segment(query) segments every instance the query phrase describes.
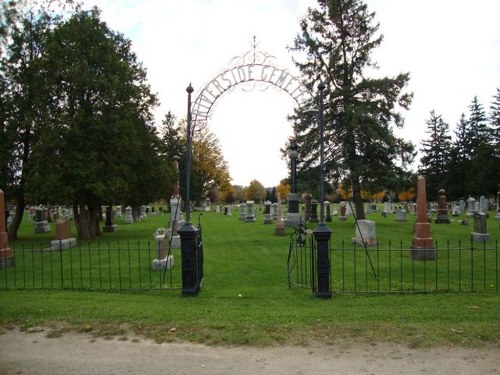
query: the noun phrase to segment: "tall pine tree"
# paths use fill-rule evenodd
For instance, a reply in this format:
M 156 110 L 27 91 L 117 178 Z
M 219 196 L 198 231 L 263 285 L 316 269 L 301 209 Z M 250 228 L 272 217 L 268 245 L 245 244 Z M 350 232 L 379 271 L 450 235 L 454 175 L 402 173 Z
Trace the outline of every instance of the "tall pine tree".
M 449 132 L 449 127 L 448 123 L 444 122 L 441 115 L 436 115 L 435 111 L 431 111 L 430 118 L 427 122 L 427 129 L 425 133 L 428 134 L 428 138 L 421 141 L 422 147 L 420 150 L 423 154 L 420 162 L 419 173 L 426 177 L 427 193 L 429 199 L 437 200 L 439 189 L 443 188 L 447 189 L 447 184 L 446 177 L 448 173 L 448 167 L 450 155 L 451 143 L 451 136 Z
M 394 77 L 371 78 L 366 74 L 377 65 L 371 60 L 371 53 L 382 43 L 382 36 L 378 34 L 379 25 L 374 22 L 375 14 L 368 11 L 367 7 L 361 0 L 318 0 L 318 9 L 309 8 L 307 15 L 300 22 L 300 33 L 296 38 L 292 50 L 301 53 L 296 63 L 302 73 L 306 86 L 311 92 L 315 92 L 320 81 L 326 85 L 324 100 L 325 114 L 325 166 L 327 179 L 338 183 L 352 190 L 358 218 L 364 218 L 361 190 L 376 191 L 386 187 L 401 187 L 400 180 L 409 177 L 406 167 L 414 157 L 414 145 L 396 137 L 390 125 L 403 126 L 403 119 L 398 112 L 399 108 L 408 109 L 413 95 L 403 92 L 409 80 L 409 74 L 402 73 Z M 296 140 L 301 150 L 301 169 L 317 170 L 319 144 L 318 129 L 314 114 L 299 109 L 293 118 Z
M 490 142 L 492 146 L 494 158 L 495 166 L 494 179 L 498 185 L 499 190 L 500 188 L 500 88 L 497 88 L 496 95 L 494 95 L 493 100 L 490 107 L 490 115 L 491 135 Z

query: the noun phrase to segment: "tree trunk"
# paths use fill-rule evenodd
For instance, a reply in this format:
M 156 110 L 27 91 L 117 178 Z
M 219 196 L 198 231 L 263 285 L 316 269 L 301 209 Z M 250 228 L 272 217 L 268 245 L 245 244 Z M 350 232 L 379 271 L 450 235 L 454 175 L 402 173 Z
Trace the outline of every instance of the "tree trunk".
M 17 236 L 18 230 L 22 222 L 24 211 L 26 206 L 23 192 L 19 192 L 17 195 L 17 201 L 15 214 L 9 229 L 9 239 L 12 240 L 17 240 L 18 238 Z
M 86 205 L 82 203 L 74 205 L 74 210 L 75 224 L 77 228 L 78 234 L 79 239 L 84 240 L 93 240 L 96 236 L 101 235 L 101 230 L 99 225 L 98 216 L 98 208 L 94 205 Z
M 353 197 L 355 206 L 356 216 L 357 220 L 364 220 L 366 219 L 363 202 L 361 194 L 361 185 L 358 178 L 353 178 L 352 183 L 353 193 Z

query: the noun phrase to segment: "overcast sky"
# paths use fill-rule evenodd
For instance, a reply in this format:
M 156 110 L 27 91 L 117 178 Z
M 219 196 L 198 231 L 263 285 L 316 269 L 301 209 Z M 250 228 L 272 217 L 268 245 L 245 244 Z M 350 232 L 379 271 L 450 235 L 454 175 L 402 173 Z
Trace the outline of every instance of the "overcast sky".
M 193 98 L 219 73 L 226 68 L 231 59 L 251 49 L 253 36 L 257 37 L 258 48 L 276 57 L 276 64 L 297 74 L 287 47 L 292 44 L 299 30 L 299 19 L 305 15 L 308 6 L 316 6 L 316 1 L 307 0 L 84 0 L 87 6 L 97 5 L 102 11 L 102 17 L 113 30 L 121 32 L 133 43 L 132 47 L 146 68 L 152 89 L 159 94 L 161 105 L 157 112 L 157 123 L 160 124 L 166 112 L 171 111 L 180 119 L 186 117 L 187 109 L 186 87 L 191 83 L 194 89 Z M 411 109 L 405 113 L 406 121 L 403 136 L 420 146 L 420 141 L 428 136 L 424 133 L 430 112 L 433 108 L 454 129 L 462 112 L 468 113 L 468 107 L 475 95 L 487 111 L 500 83 L 500 29 L 498 25 L 500 1 L 494 0 L 366 0 L 369 10 L 374 12 L 385 40 L 374 56 L 380 67 L 380 74 L 393 76 L 401 72 L 410 72 L 411 78 L 409 89 L 415 93 Z M 287 177 L 286 161 L 281 159 L 280 149 L 291 134 L 291 127 L 285 117 L 293 112 L 294 102 L 286 92 L 270 88 L 266 90 L 245 91 L 238 89 L 219 98 L 208 125 L 218 138 L 234 184 L 247 186 L 252 179 L 257 179 L 266 187 L 278 185 L 280 180 Z

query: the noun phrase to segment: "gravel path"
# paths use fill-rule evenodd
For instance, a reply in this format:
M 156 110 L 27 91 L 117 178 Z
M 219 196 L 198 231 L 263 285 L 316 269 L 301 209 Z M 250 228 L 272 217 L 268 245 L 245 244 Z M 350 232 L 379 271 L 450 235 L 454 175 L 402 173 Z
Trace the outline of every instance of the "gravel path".
M 259 348 L 251 347 L 214 347 L 185 343 L 170 343 L 158 344 L 146 339 L 134 337 L 106 339 L 93 337 L 87 334 L 68 333 L 58 338 L 47 338 L 46 332 L 40 331 L 28 333 L 13 330 L 0 334 L 0 374 L 80 374 L 208 374 L 280 374 L 355 374 L 359 375 L 426 374 L 479 375 L 500 374 L 500 348 L 494 347 L 475 349 L 444 347 L 428 349 L 411 349 L 395 344 L 378 344 L 374 345 L 347 343 L 330 346 L 323 345 L 303 347 L 287 346 Z

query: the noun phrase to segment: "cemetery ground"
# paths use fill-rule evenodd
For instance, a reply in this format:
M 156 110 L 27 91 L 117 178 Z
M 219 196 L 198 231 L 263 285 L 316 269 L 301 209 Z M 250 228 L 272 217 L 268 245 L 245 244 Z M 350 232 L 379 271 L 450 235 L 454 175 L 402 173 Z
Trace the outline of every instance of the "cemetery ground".
M 404 276 L 403 284 L 396 274 L 390 294 L 385 287 L 378 293 L 363 250 L 354 255 L 366 269 L 357 268 L 359 283 L 355 293 L 351 286 L 342 291 L 341 272 L 348 274 L 346 283 L 352 283 L 352 267 L 347 262 L 344 271 L 333 264 L 332 283 L 334 294 L 331 300 L 317 299 L 309 289 L 287 288 L 287 264 L 289 236 L 274 236 L 274 225 L 263 225 L 263 213 L 258 211 L 256 223 L 248 223 L 238 220 L 237 210 L 232 217 L 213 212 L 204 212 L 200 219 L 203 227 L 205 278 L 198 296 L 182 296 L 180 289 L 150 288 L 147 276 L 143 279 L 144 287 L 127 288 L 129 281 L 118 287 L 119 280 L 104 279 L 101 291 L 77 290 L 83 276 L 74 270 L 73 280 L 66 280 L 72 270 L 64 269 L 65 283 L 74 282 L 76 286 L 70 290 L 51 289 L 47 279 L 45 288 L 30 288 L 29 284 L 34 280 L 33 274 L 18 275 L 17 289 L 3 288 L 0 292 L 0 323 L 4 338 L 12 339 L 19 332 L 33 332 L 44 339 L 57 338 L 70 340 L 79 337 L 104 345 L 108 342 L 127 344 L 151 342 L 176 345 L 207 344 L 214 348 L 243 347 L 256 353 L 265 348 L 275 351 L 287 347 L 309 358 L 320 349 L 343 353 L 362 348 L 391 351 L 397 358 L 396 348 L 444 353 L 457 351 L 442 368 L 448 370 L 458 355 L 476 359 L 489 358 L 491 374 L 498 366 L 500 335 L 500 296 L 498 292 L 498 251 L 492 255 L 481 252 L 481 244 L 477 244 L 477 256 L 449 260 L 463 265 L 462 291 L 452 286 L 452 292 L 433 292 L 433 283 L 425 293 L 414 293 L 405 288 L 420 275 Z M 148 241 L 155 252 L 153 234 L 157 228 L 166 226 L 168 216 L 154 215 L 134 224 L 126 225 L 118 218 L 118 232 L 103 234 L 99 239 L 104 257 L 109 246 L 127 248 L 127 244 Z M 403 242 L 403 257 L 407 258 L 413 232 L 414 216 L 409 215 L 409 222 L 395 222 L 393 214 L 384 218 L 377 212 L 366 217 L 376 222 L 376 235 L 382 246 Z M 461 241 L 469 245 L 473 225 L 471 217 L 467 226 L 459 224 L 464 217 L 452 218 L 452 224 L 431 225 L 432 238 L 440 243 Z M 41 249 L 47 247 L 54 235 L 54 229 L 48 234 L 33 234 L 33 224 L 25 219 L 19 233 L 19 240 L 9 245 L 13 248 Z M 343 240 L 348 249 L 354 234 L 354 223 L 352 217 L 343 223 L 336 216 L 329 225 L 332 230 L 332 248 L 339 248 Z M 467 292 L 471 281 L 467 272 L 471 259 L 479 269 L 481 292 Z M 488 229 L 493 244 L 500 239 L 499 224 L 490 213 Z M 370 248 L 369 252 L 378 272 L 387 267 L 385 258 L 376 256 L 376 250 Z M 174 249 L 175 269 L 180 269 L 180 249 Z M 445 266 L 436 271 L 430 266 L 429 275 L 446 272 Z M 452 285 L 456 285 L 456 268 L 453 268 Z M 4 283 L 7 273 L 2 268 L 0 278 Z M 192 213 L 192 222 L 197 223 L 199 214 Z M 84 249 L 91 244 L 79 242 L 78 246 Z M 140 267 L 150 269 L 150 259 Z M 332 255 L 332 262 L 340 262 L 340 258 Z M 402 284 L 406 290 L 402 293 L 397 291 Z M 287 357 L 290 363 L 294 362 L 292 354 Z M 474 355 L 466 350 L 480 350 Z M 309 222 L 308 227 L 312 229 L 317 225 Z

